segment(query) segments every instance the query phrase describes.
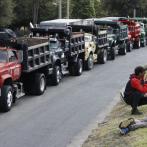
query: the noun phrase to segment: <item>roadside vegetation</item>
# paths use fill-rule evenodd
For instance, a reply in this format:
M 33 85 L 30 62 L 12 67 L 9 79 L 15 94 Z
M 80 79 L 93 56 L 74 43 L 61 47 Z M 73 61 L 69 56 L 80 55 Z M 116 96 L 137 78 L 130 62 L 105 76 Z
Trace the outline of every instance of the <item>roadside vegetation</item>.
M 129 118 L 132 117 L 139 119 L 147 116 L 147 106 L 143 106 L 139 107 L 139 110 L 143 112 L 143 115 L 131 115 L 130 113 L 131 107 L 125 104 L 124 102 L 120 101 L 113 109 L 111 113 L 105 119 L 102 123 L 98 124 L 98 127 L 92 131 L 91 136 L 90 134 L 88 138 L 85 142 L 82 147 L 126 147 L 146 147 L 147 145 L 147 128 L 140 128 L 137 130 L 129 132 L 127 135 L 122 136 L 119 131 L 118 126 L 121 121 Z

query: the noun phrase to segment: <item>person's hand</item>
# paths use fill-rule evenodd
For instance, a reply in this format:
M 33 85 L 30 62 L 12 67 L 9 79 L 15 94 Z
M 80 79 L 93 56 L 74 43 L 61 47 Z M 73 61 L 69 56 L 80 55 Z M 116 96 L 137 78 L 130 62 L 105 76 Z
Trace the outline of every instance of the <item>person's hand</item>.
M 145 92 L 144 97 L 147 97 L 147 93 L 146 94 Z

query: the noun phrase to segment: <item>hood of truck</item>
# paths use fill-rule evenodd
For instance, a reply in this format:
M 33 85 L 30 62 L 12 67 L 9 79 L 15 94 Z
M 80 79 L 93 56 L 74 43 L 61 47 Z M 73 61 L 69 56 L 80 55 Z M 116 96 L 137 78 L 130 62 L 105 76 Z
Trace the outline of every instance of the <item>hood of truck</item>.
M 90 48 L 88 47 L 95 46 L 95 44 L 92 40 L 92 42 L 88 41 L 86 42 L 85 43 L 85 48 Z M 90 45 L 91 45 L 92 46 L 90 46 Z
M 4 67 L 5 69 L 5 67 L 7 63 L 0 63 L 0 69 L 1 71 Z
M 85 47 L 89 47 L 90 42 L 85 42 Z

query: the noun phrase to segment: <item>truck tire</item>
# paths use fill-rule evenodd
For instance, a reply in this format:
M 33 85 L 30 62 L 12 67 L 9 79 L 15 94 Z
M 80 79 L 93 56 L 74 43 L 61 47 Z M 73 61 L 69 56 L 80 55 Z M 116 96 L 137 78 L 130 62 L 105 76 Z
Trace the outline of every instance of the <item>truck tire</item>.
M 132 43 L 127 43 L 127 52 L 131 52 L 133 48 L 133 47 Z
M 44 74 L 42 73 L 38 73 L 34 75 L 34 81 L 33 79 L 34 83 L 34 87 L 33 85 L 32 89 L 33 87 L 32 91 L 34 95 L 39 95 L 43 94 L 46 88 L 46 79 Z
M 123 47 L 119 48 L 118 54 L 121 55 L 126 55 L 127 51 L 126 46 L 126 42 L 125 44 L 124 42 Z
M 61 70 L 60 66 L 55 66 L 53 70 L 53 74 L 51 78 L 52 84 L 53 85 L 58 85 L 60 82 L 62 78 Z
M 93 56 L 94 55 L 90 54 L 85 64 L 85 66 L 86 70 L 90 70 L 94 67 L 94 63 Z
M 75 72 L 74 69 L 74 65 L 73 64 L 69 64 L 68 68 L 69 72 L 70 75 L 73 76 L 74 76 Z
M 11 109 L 13 101 L 13 96 L 12 87 L 8 85 L 6 85 L 2 87 L 1 92 L 0 103 L 0 107 L 1 111 L 6 112 L 7 112 Z
M 82 59 L 78 59 L 76 63 L 74 65 L 74 75 L 76 76 L 80 76 L 82 74 L 83 68 L 83 63 Z
M 144 37 L 144 41 L 141 43 L 141 47 L 145 47 L 146 45 L 146 39 Z
M 139 49 L 141 45 L 140 42 L 140 40 L 136 41 L 135 41 L 133 46 L 134 46 L 135 49 Z
M 97 58 L 98 62 L 98 63 L 103 64 L 105 64 L 107 61 L 107 51 L 108 50 L 104 49 L 103 50 L 98 56 L 98 60 Z
M 115 50 L 113 46 L 110 50 L 110 58 L 111 60 L 115 60 Z

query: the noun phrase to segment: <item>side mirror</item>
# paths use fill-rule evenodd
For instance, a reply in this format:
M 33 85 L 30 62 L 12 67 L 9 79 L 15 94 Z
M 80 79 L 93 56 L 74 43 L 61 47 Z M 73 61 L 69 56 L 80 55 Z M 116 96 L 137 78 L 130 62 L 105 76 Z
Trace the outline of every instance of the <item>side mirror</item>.
M 21 50 L 19 50 L 17 54 L 18 58 L 18 62 L 21 63 L 23 62 L 23 51 Z

